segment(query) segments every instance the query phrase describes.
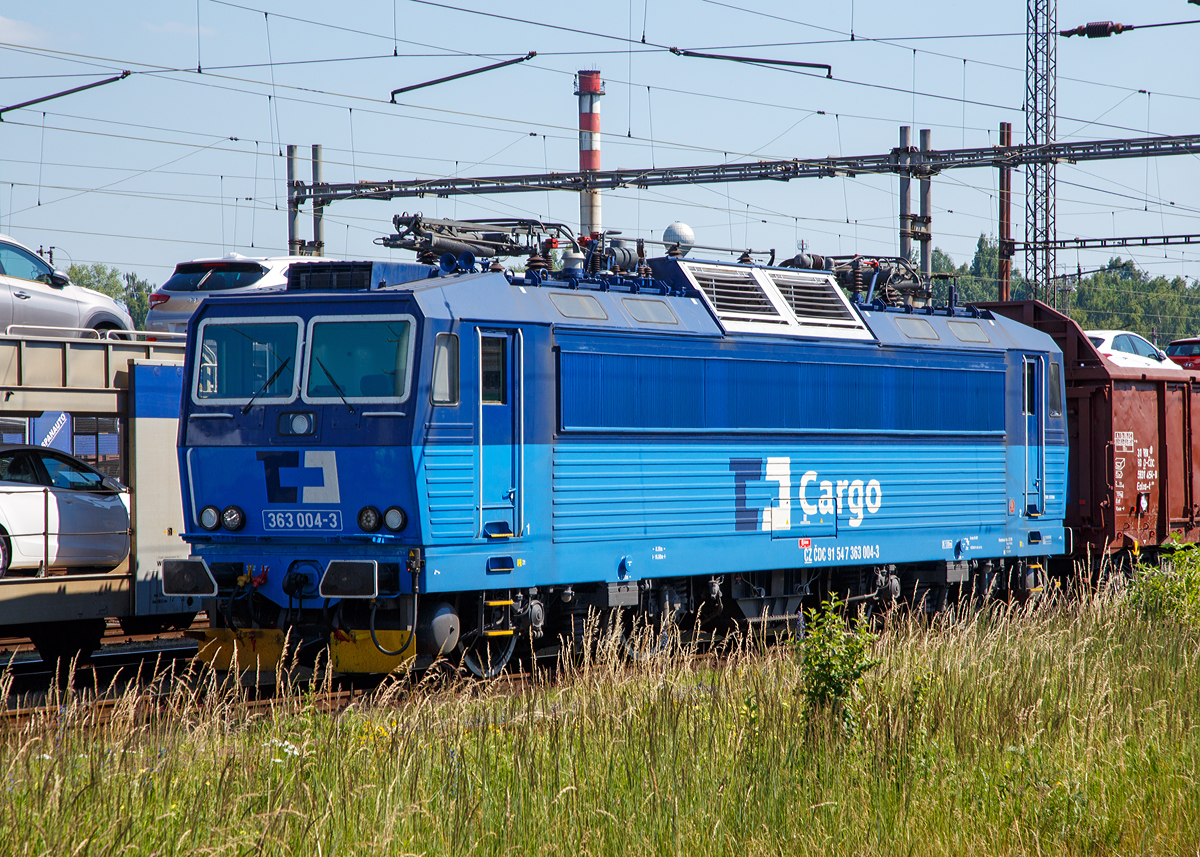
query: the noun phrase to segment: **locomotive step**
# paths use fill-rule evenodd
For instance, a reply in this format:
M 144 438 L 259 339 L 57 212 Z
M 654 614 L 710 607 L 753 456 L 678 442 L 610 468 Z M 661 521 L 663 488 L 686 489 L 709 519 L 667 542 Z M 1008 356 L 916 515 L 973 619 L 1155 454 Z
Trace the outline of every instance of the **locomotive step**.
M 511 598 L 506 600 L 487 600 L 483 603 L 485 607 L 499 607 L 510 606 L 514 604 L 514 602 Z
M 515 634 L 515 629 L 497 629 L 495 630 L 485 630 L 482 634 L 486 637 L 490 637 L 511 636 Z

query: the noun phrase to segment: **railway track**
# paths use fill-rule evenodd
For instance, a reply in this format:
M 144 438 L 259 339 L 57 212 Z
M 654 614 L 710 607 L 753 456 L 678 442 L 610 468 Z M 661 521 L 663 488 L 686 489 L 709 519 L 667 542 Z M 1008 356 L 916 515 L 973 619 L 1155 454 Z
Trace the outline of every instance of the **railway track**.
M 101 647 L 108 648 L 186 639 L 183 631 L 171 631 L 148 634 L 126 634 L 117 619 L 111 618 L 106 620 L 106 625 Z M 15 658 L 28 655 L 37 658 L 36 650 L 28 637 L 8 636 L 0 636 L 0 664 L 4 664 Z M 198 630 L 209 626 L 205 613 L 199 613 L 188 630 Z
M 101 648 L 84 664 L 76 664 L 68 677 L 64 671 L 70 668 L 62 664 L 57 670 L 43 662 L 27 638 L 0 639 L 0 687 L 6 687 L 6 698 L 0 712 L 0 730 L 19 729 L 34 720 L 81 719 L 91 726 L 105 725 L 118 713 L 129 718 L 130 694 L 134 694 L 132 718 L 141 723 L 167 711 L 180 682 L 199 688 L 204 684 L 203 667 L 197 670 L 197 642 L 180 632 L 138 635 L 124 634 L 116 620 L 109 621 Z M 272 672 L 259 678 L 248 674 L 232 681 L 241 697 L 237 705 L 252 713 L 295 701 L 295 690 L 323 683 L 320 676 L 310 676 L 307 671 L 283 683 Z M 379 682 L 357 683 L 343 677 L 333 679 L 332 686 L 305 696 L 305 705 L 314 705 L 322 713 L 335 713 L 371 692 Z M 192 627 L 204 627 L 207 620 L 199 619 Z

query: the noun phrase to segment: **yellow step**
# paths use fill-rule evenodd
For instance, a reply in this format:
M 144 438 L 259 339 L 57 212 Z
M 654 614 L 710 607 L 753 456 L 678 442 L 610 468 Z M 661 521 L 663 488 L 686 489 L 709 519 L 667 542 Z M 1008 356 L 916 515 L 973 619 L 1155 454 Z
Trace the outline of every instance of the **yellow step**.
M 514 600 L 508 599 L 510 600 L 488 600 L 484 602 L 484 607 L 497 607 L 510 606 L 514 604 Z

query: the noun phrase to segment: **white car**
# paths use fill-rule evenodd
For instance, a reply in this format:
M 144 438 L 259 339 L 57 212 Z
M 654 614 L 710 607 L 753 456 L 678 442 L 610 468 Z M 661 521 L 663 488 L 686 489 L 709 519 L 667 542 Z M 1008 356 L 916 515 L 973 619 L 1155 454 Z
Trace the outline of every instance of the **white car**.
M 105 294 L 71 283 L 65 273 L 54 269 L 27 247 L 9 236 L 0 234 L 0 334 L 11 332 L 15 334 L 54 335 L 55 329 L 68 329 L 64 336 L 90 335 L 85 332 L 93 330 L 100 332 L 133 329 L 133 323 L 124 304 Z
M 1163 352 L 1143 337 L 1127 331 L 1099 330 L 1091 330 L 1084 333 L 1102 355 L 1119 366 L 1130 368 L 1150 368 L 1182 371 L 1182 369 Z
M 205 298 L 214 294 L 237 294 L 252 290 L 281 290 L 286 287 L 288 270 L 292 263 L 332 261 L 328 258 L 309 256 L 293 256 L 262 258 L 251 258 L 234 253 L 220 258 L 194 260 L 178 264 L 172 276 L 149 296 L 149 310 L 145 325 L 147 331 L 167 333 L 186 333 L 190 319 Z
M 111 569 L 123 562 L 129 552 L 129 495 L 123 486 L 81 461 L 60 451 L 29 445 L 0 444 L 0 577 L 14 569 L 65 568 Z

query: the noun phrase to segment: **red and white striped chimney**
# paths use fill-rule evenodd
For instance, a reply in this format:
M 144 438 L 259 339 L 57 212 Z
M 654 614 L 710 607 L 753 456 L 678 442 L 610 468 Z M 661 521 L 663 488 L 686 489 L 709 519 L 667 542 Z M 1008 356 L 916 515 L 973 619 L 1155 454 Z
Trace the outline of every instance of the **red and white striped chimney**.
M 596 171 L 600 169 L 600 115 L 599 98 L 605 94 L 599 70 L 581 70 L 577 72 L 575 93 L 579 100 L 579 155 L 581 171 Z M 584 190 L 580 196 L 580 232 L 584 237 L 601 231 L 601 198 L 599 190 Z

